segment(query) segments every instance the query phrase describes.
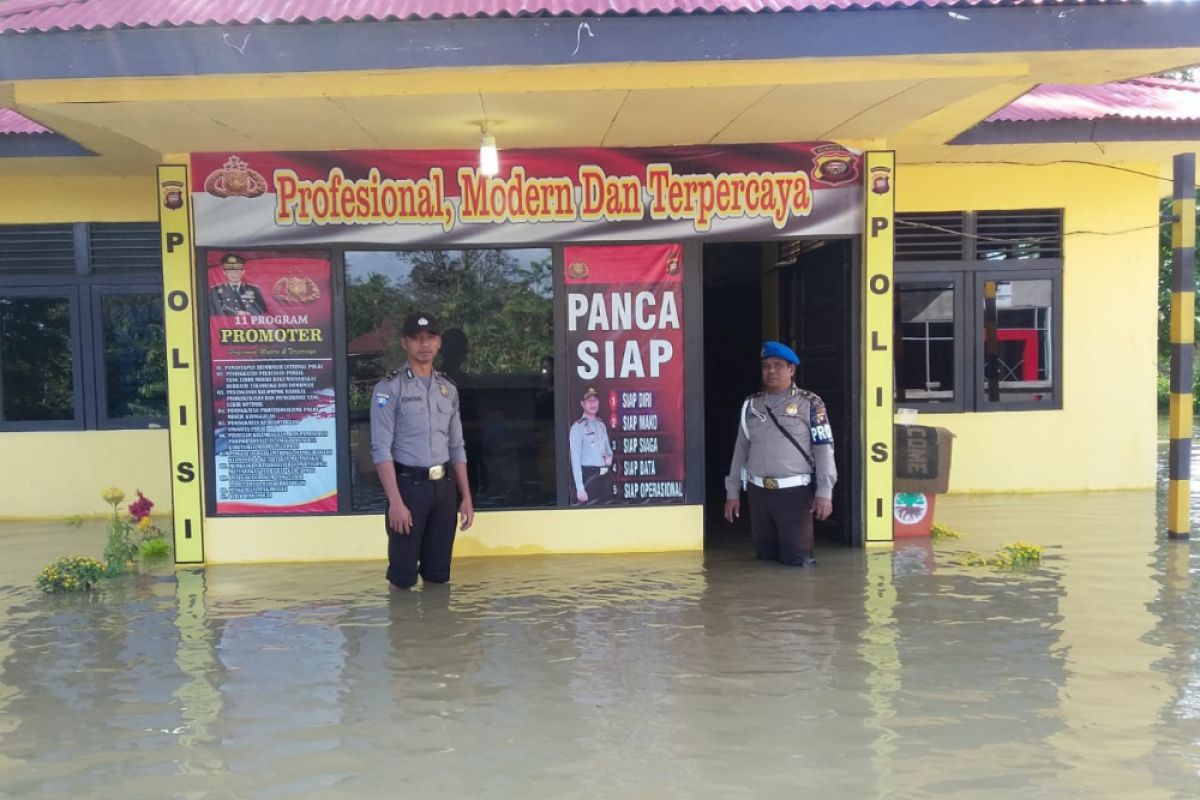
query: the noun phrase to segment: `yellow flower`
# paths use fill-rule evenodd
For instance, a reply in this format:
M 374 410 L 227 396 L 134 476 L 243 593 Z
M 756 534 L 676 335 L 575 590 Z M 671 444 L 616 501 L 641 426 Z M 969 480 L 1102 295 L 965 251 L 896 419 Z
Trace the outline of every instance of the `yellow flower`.
M 138 521 L 137 527 L 141 530 L 144 531 L 151 527 L 151 520 L 149 516 L 147 516 Z
M 104 501 L 115 508 L 125 497 L 125 493 L 122 489 L 115 487 L 108 487 L 102 491 L 101 496 Z

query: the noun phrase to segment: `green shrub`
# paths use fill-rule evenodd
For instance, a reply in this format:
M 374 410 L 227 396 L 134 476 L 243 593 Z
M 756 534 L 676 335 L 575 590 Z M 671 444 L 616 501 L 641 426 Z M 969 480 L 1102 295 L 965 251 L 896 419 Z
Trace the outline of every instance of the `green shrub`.
M 36 579 L 36 585 L 47 593 L 85 591 L 94 588 L 107 571 L 106 565 L 94 559 L 85 557 L 64 557 L 43 569 Z
M 139 550 L 140 555 L 143 560 L 154 560 L 163 558 L 169 555 L 170 551 L 170 546 L 165 538 L 151 538 L 145 540 L 140 543 Z

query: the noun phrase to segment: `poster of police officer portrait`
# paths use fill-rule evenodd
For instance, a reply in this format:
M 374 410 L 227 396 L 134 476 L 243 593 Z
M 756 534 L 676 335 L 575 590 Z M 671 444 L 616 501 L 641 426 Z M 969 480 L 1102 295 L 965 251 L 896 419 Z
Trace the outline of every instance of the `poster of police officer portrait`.
M 263 514 L 336 512 L 337 506 L 336 436 L 330 259 L 326 254 L 209 250 L 206 257 L 211 381 L 213 401 L 213 454 L 217 514 Z
M 676 244 L 564 247 L 564 270 L 568 363 L 566 404 L 569 429 L 569 493 L 572 506 L 665 504 L 684 502 L 685 451 L 682 247 Z

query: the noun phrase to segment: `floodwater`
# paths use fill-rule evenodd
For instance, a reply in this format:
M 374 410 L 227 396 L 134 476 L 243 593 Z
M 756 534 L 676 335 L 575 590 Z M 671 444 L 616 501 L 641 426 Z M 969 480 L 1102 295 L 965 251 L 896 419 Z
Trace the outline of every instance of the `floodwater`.
M 937 518 L 966 534 L 962 541 L 901 543 L 894 550 L 821 549 L 815 571 L 755 563 L 747 543 L 703 554 L 461 559 L 452 585 L 387 596 L 380 563 L 163 568 L 113 583 L 97 596 L 42 596 L 31 586 L 38 568 L 62 554 L 98 554 L 102 533 L 96 524 L 75 531 L 50 523 L 0 525 L 0 797 L 73 798 L 885 798 L 1195 798 L 1200 785 L 1200 544 L 1165 541 L 1153 492 L 939 499 Z M 1036 569 L 1014 573 L 953 565 L 954 554 L 969 549 L 987 554 L 1016 539 L 1046 546 L 1046 560 Z

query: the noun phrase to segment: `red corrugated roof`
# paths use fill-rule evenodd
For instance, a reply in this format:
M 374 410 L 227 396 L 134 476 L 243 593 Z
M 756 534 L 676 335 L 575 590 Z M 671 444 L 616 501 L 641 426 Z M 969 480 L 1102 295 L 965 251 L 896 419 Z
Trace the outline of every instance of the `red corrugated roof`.
M 1200 121 L 1200 84 L 1156 78 L 1140 78 L 1098 85 L 1045 84 L 1037 87 L 1008 106 L 987 118 L 986 122 L 1025 122 L 1075 120 L 1127 119 L 1169 121 Z
M 89 30 L 128 27 L 166 27 L 266 23 L 288 23 L 470 17 L 639 15 L 666 14 L 742 13 L 898 8 L 1110 4 L 1137 2 L 1141 0 L 10 0 L 0 5 L 0 32 L 41 32 L 78 29 Z
M 9 134 L 39 134 L 52 133 L 53 131 L 44 127 L 9 108 L 0 108 L 0 135 Z

